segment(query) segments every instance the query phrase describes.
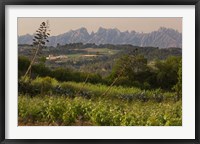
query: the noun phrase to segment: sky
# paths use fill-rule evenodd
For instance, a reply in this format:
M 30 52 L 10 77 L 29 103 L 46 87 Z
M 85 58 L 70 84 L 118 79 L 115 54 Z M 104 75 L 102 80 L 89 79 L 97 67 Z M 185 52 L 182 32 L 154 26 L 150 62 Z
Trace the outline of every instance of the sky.
M 92 31 L 95 32 L 100 28 L 98 27 L 109 28 L 116 28 L 120 30 L 121 31 L 126 31 L 126 30 L 130 31 L 135 30 L 133 31 L 147 33 L 157 30 L 161 27 L 171 28 L 176 30 L 180 32 L 182 32 L 182 18 L 35 18 L 31 17 L 33 18 L 18 18 L 18 35 L 32 34 L 36 33 L 35 32 L 39 27 L 42 22 L 48 20 L 51 32 L 51 36 L 55 36 L 61 34 L 62 34 L 70 30 L 75 30 L 80 28 L 83 27 L 87 28 L 88 32 L 91 33 Z

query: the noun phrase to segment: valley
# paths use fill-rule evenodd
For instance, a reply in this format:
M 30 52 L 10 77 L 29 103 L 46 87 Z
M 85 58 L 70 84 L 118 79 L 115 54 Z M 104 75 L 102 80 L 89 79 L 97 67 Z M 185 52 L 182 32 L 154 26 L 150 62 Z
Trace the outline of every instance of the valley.
M 122 31 L 114 27 L 110 28 L 104 28 L 100 26 L 97 31 L 89 33 L 87 28 L 81 27 L 77 29 L 64 32 L 62 34 L 50 36 L 49 21 L 40 23 L 40 26 L 32 36 L 30 34 L 18 36 L 18 126 L 182 126 L 182 33 L 170 28 L 161 27 L 157 30 L 148 33 L 138 32 L 129 29 L 129 31 Z

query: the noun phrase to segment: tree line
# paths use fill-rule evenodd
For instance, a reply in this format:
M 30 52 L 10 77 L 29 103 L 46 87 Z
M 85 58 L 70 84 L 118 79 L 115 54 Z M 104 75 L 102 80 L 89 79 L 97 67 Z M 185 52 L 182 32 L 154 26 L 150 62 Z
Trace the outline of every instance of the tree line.
M 151 89 L 160 88 L 166 90 L 173 90 L 175 85 L 182 80 L 181 69 L 182 64 L 181 57 L 170 56 L 165 60 L 157 60 L 147 63 L 147 59 L 141 55 L 134 56 L 130 55 L 125 55 L 118 59 L 113 66 L 112 71 L 107 77 L 103 77 L 98 74 L 85 72 L 81 72 L 67 68 L 59 68 L 51 69 L 45 66 L 45 64 L 41 62 L 32 65 L 32 67 L 29 77 L 34 78 L 38 76 L 43 77 L 48 76 L 56 79 L 60 81 L 67 81 L 84 82 L 88 76 L 87 82 L 95 84 L 98 83 L 109 85 L 117 78 L 118 78 L 114 85 L 118 85 L 128 87 L 138 87 L 142 89 Z M 19 56 L 18 61 L 18 74 L 19 78 L 24 75 L 27 69 L 30 64 L 30 60 L 24 56 Z

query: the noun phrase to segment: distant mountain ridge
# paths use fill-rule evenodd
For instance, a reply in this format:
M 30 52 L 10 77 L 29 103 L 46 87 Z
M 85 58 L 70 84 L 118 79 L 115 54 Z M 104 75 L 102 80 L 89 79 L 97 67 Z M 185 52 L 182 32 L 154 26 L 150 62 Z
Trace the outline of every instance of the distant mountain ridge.
M 182 34 L 177 31 L 173 29 L 167 28 L 162 27 L 155 31 L 148 33 L 141 33 L 134 31 L 130 31 L 132 32 L 126 31 L 122 32 L 116 28 L 112 29 L 108 29 L 100 27 L 97 32 L 93 32 L 89 34 L 86 28 L 80 28 L 76 30 L 71 30 L 65 33 L 61 34 L 57 36 L 53 36 L 49 37 L 49 41 L 51 41 L 46 45 L 49 46 L 55 46 L 59 43 L 61 45 L 63 45 L 71 43 L 77 43 L 81 42 L 85 44 L 86 43 L 94 43 L 98 45 L 101 44 L 130 44 L 136 46 L 149 46 L 162 48 L 177 47 L 181 48 L 182 46 Z M 33 35 L 26 34 L 28 35 L 19 36 L 18 39 L 18 44 L 32 44 Z

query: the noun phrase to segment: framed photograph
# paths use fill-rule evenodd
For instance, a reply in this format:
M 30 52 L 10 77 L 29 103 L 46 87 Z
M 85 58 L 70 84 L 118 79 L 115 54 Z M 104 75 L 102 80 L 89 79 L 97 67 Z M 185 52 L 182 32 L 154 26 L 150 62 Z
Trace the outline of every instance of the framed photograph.
M 93 1 L 89 0 L 81 1 L 77 0 L 73 1 L 68 0 L 58 1 L 9 0 L 1 2 L 0 56 L 1 82 L 0 90 L 1 94 L 0 119 L 0 133 L 1 143 L 32 143 L 36 142 L 43 143 L 105 143 L 178 143 L 199 144 L 199 109 L 199 61 L 200 52 L 199 37 L 200 31 L 199 26 L 200 4 L 199 0 L 159 1 L 155 0 L 111 1 Z

